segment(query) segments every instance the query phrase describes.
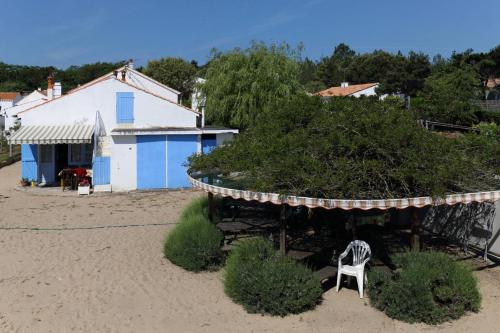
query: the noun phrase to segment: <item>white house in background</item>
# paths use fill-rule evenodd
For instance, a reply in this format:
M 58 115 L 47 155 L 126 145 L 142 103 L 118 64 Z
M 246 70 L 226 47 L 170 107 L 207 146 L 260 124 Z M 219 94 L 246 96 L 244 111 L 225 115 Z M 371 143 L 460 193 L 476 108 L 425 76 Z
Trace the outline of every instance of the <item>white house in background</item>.
M 316 93 L 315 95 L 317 95 L 323 98 L 326 98 L 338 96 L 350 96 L 354 97 L 367 96 L 372 96 L 376 95 L 376 89 L 379 87 L 379 83 L 370 83 L 349 85 L 349 82 L 342 82 L 341 86 L 335 87 L 331 87 Z
M 57 175 L 63 168 L 81 166 L 92 170 L 92 181 L 95 191 L 122 191 L 189 187 L 186 171 L 186 161 L 190 155 L 207 151 L 231 138 L 238 131 L 233 129 L 204 127 L 201 113 L 178 103 L 180 93 L 138 72 L 129 64 L 77 88 L 59 97 L 55 97 L 50 86 L 47 92 L 48 101 L 17 113 L 22 127 L 10 137 L 9 141 L 14 144 L 22 144 L 22 177 L 48 184 L 57 182 Z
M 18 113 L 43 103 L 47 101 L 48 99 L 46 91 L 39 90 L 35 90 L 31 93 L 23 97 L 19 100 L 12 106 L 8 108 L 2 109 L 1 113 L 5 120 L 5 130 L 8 131 L 19 123 L 17 116 L 17 112 Z M 60 87 L 60 82 L 55 84 Z
M 16 92 L 0 92 L 0 135 L 7 127 L 6 126 L 6 122 L 4 114 L 4 110 L 8 108 L 10 108 L 18 101 L 22 98 L 21 94 Z

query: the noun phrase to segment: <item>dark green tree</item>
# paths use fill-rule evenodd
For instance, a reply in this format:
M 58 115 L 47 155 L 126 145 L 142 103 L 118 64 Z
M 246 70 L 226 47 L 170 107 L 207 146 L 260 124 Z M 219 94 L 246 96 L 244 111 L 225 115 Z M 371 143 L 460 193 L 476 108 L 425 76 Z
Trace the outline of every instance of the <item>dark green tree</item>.
M 452 65 L 448 65 L 446 69 L 441 71 L 435 72 L 426 79 L 422 90 L 419 94 L 420 101 L 418 109 L 419 116 L 425 119 L 442 122 L 463 125 L 472 125 L 478 121 L 477 114 L 478 108 L 474 102 L 482 97 L 481 82 L 480 77 L 477 71 L 473 66 L 465 64 L 458 68 Z
M 183 101 L 189 99 L 192 91 L 197 70 L 196 64 L 190 63 L 180 58 L 168 57 L 149 61 L 144 71 L 145 74 L 162 83 L 181 92 Z

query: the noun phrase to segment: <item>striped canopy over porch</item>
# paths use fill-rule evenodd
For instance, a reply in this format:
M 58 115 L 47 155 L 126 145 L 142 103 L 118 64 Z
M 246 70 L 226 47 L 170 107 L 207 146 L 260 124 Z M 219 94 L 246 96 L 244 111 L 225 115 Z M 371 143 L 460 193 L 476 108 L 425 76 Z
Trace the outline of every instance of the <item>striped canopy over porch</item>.
M 74 125 L 41 125 L 23 126 L 11 136 L 8 140 L 10 144 L 80 144 L 91 143 L 94 130 L 94 125 L 82 124 L 76 124 Z
M 386 210 L 393 208 L 400 209 L 411 207 L 421 208 L 427 206 L 466 204 L 474 202 L 492 202 L 500 200 L 500 191 L 492 191 L 471 193 L 453 194 L 447 195 L 443 198 L 422 197 L 410 198 L 388 199 L 363 200 L 347 199 L 331 199 L 304 197 L 287 195 L 283 196 L 276 193 L 267 193 L 227 188 L 208 184 L 192 177 L 188 174 L 189 180 L 194 187 L 224 197 L 231 197 L 235 199 L 243 199 L 249 201 L 269 202 L 277 205 L 286 204 L 293 206 L 305 206 L 311 208 L 318 208 L 333 209 L 337 208 L 345 210 L 350 210 L 354 209 L 367 210 L 373 209 Z

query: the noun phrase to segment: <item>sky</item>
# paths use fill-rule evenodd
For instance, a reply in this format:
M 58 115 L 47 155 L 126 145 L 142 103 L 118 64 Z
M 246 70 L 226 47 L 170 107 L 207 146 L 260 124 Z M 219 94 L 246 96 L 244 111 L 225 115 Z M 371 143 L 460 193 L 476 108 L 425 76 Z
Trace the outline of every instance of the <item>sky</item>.
M 187 60 L 195 60 L 202 64 L 208 61 L 212 47 L 224 51 L 237 47 L 247 48 L 252 40 L 274 43 L 285 42 L 295 47 L 301 43 L 305 46 L 302 55 L 316 60 L 331 54 L 334 46 L 342 42 L 361 53 L 379 49 L 394 52 L 422 51 L 432 56 L 439 54 L 445 56 L 471 48 L 477 51 L 487 51 L 500 43 L 500 0 L 370 0 L 300 0 L 190 0 L 134 0 L 0 0 L 0 61 L 13 64 L 65 67 L 100 61 L 119 61 L 133 58 L 140 67 L 149 60 L 167 56 L 181 57 Z

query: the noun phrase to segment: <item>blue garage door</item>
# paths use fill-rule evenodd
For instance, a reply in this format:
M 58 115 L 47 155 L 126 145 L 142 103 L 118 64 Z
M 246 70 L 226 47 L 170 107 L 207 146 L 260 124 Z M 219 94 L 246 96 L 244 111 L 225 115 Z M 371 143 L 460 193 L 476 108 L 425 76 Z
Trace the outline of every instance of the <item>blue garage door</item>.
M 167 144 L 168 162 L 168 188 L 183 188 L 190 187 L 190 184 L 187 178 L 187 166 L 185 165 L 188 157 L 197 152 L 197 135 L 169 135 Z
M 137 136 L 137 189 L 154 189 L 165 188 L 167 187 L 166 176 L 166 136 L 162 135 L 154 135 L 150 136 Z

